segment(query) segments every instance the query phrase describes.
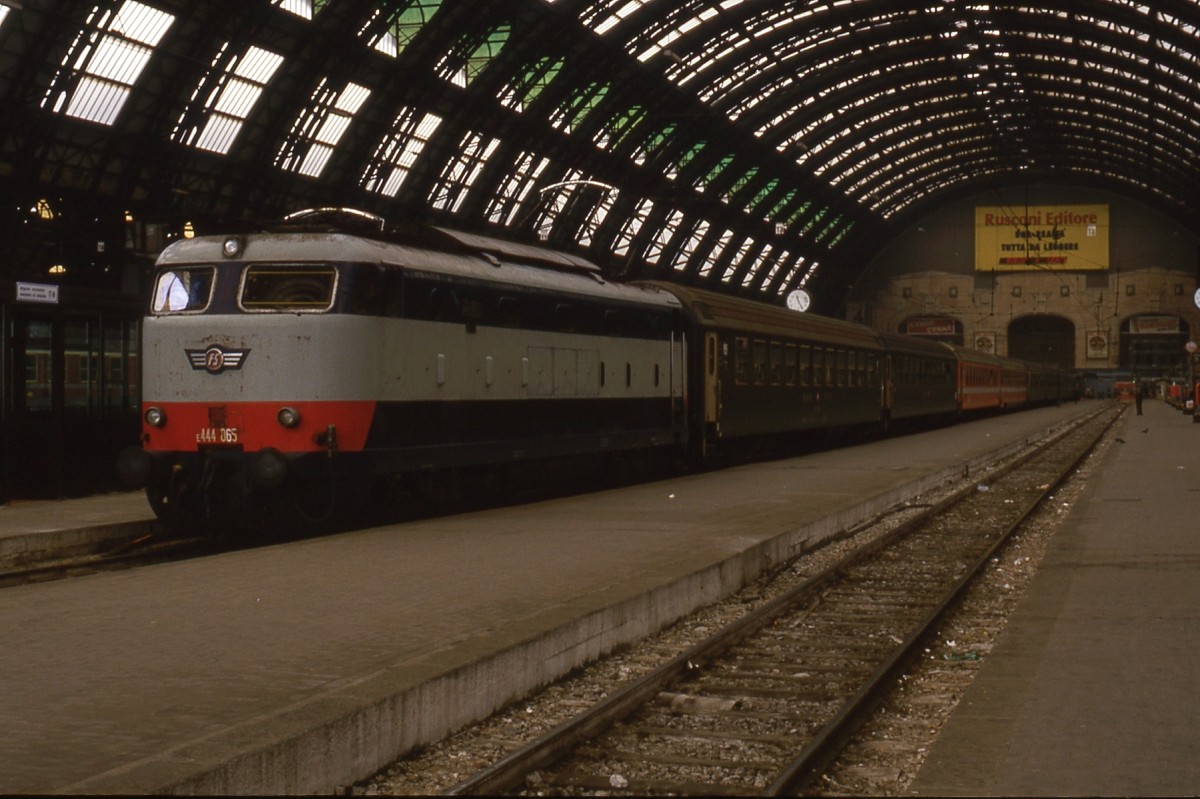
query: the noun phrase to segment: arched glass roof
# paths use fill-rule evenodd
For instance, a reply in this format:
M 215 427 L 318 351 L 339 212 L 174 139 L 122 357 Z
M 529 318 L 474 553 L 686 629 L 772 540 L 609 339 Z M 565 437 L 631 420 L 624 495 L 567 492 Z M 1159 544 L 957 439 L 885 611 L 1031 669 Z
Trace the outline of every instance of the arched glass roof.
M 170 225 L 271 217 L 308 205 L 347 204 L 386 216 L 541 240 L 588 256 L 625 275 L 675 280 L 772 300 L 802 283 L 835 300 L 897 230 L 953 198 L 992 188 L 1046 181 L 1091 186 L 1134 197 L 1194 228 L 1200 206 L 1200 5 L 1192 1 L 1095 0 L 1036 3 L 929 0 L 256 0 L 0 0 L 0 183 L 4 199 L 27 204 L 41 191 L 76 193 Z

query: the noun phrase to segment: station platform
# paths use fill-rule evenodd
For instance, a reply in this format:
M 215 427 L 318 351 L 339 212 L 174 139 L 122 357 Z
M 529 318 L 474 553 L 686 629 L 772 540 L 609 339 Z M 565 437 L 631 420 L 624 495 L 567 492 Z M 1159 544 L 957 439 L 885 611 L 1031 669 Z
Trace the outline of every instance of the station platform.
M 0 730 L 0 794 L 330 793 L 361 779 L 415 746 L 441 738 L 623 643 L 636 640 L 752 581 L 765 570 L 913 495 L 966 475 L 987 476 L 983 464 L 992 452 L 1010 452 L 1098 407 L 1098 400 L 1001 416 L 838 450 L 527 505 L 487 510 L 0 590 Z M 1146 511 L 1154 498 L 1172 502 L 1173 460 L 1146 462 Z M 0 510 L 0 534 L 16 535 L 35 511 L 19 506 Z M 79 520 L 88 500 L 76 500 L 41 509 Z M 1175 420 L 1164 444 L 1172 452 L 1186 441 Z M 110 500 L 134 508 L 137 494 Z
M 143 491 L 110 493 L 63 501 L 16 501 L 0 506 L 0 571 L 55 561 L 85 557 L 109 550 L 153 532 L 156 528 L 154 516 Z
M 1119 423 L 1119 436 L 1052 542 L 1029 588 L 937 739 L 911 787 L 918 795 L 987 796 L 1196 796 L 1200 788 L 1200 425 L 1160 401 L 1145 401 L 1141 417 L 1130 408 Z

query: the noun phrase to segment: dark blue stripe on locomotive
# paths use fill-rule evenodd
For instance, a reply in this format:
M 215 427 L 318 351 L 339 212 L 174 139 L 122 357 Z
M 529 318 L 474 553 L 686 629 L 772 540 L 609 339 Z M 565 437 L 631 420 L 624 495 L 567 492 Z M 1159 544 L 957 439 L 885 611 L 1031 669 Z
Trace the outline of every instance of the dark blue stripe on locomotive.
M 365 446 L 365 455 L 383 455 L 405 465 L 450 466 L 465 462 L 500 461 L 644 447 L 682 445 L 686 439 L 682 402 L 668 398 L 628 399 L 573 398 L 569 399 L 529 399 L 486 401 L 438 401 L 379 403 Z
M 669 340 L 681 324 L 677 310 L 604 297 L 597 298 L 550 289 L 447 275 L 406 268 L 356 263 L 335 263 L 339 273 L 337 295 L 329 312 L 463 324 L 470 333 L 479 327 L 494 327 L 651 340 Z M 215 314 L 238 314 L 237 293 L 242 269 L 248 264 L 230 261 L 219 265 L 212 303 L 207 312 Z

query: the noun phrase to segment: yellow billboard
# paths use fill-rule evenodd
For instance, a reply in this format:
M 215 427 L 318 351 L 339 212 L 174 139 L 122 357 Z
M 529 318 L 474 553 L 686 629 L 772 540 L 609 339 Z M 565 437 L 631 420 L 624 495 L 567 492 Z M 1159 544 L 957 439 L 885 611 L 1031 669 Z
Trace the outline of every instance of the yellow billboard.
M 1065 270 L 1105 270 L 1109 268 L 1109 206 L 1105 204 L 1092 205 L 1054 205 L 1019 207 L 975 207 L 975 270 L 982 271 Z

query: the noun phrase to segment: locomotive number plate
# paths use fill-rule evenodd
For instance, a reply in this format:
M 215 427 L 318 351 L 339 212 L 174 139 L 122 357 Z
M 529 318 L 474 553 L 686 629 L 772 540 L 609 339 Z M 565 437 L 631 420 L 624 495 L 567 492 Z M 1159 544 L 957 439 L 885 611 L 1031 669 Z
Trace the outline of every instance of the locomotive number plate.
M 200 429 L 196 435 L 196 442 L 200 444 L 221 445 L 231 445 L 239 443 L 239 432 L 238 428 L 226 427 L 206 427 Z

